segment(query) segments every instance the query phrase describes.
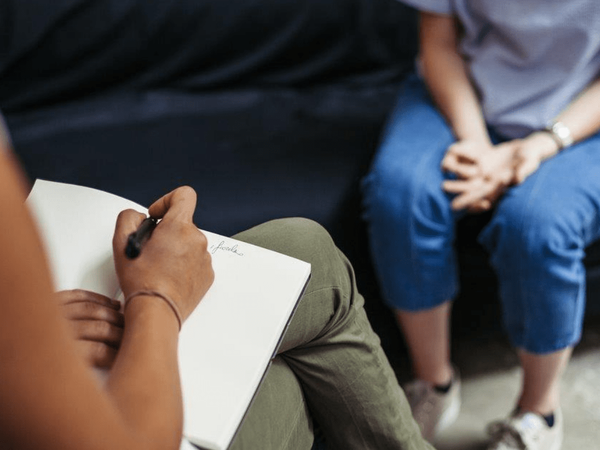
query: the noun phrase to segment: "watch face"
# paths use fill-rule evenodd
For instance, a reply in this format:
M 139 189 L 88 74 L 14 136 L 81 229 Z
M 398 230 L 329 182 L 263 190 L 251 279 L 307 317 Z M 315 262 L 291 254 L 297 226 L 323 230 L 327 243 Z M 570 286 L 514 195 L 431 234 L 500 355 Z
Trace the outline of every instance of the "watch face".
M 553 135 L 557 137 L 560 142 L 562 148 L 569 146 L 573 143 L 573 139 L 571 133 L 569 129 L 566 125 L 561 122 L 555 122 L 552 126 L 550 131 Z
M 570 132 L 563 127 L 559 127 L 557 130 L 558 135 L 563 139 L 568 138 Z

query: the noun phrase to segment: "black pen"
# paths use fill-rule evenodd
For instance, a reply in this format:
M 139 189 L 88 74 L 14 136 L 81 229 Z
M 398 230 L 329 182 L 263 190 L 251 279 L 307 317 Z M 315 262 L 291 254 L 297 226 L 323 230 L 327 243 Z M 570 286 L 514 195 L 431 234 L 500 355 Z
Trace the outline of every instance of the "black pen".
M 143 244 L 149 239 L 153 231 L 157 225 L 157 220 L 149 216 L 148 218 L 144 219 L 136 231 L 132 233 L 128 236 L 127 245 L 125 249 L 125 254 L 129 259 L 133 259 L 139 256 L 141 252 Z

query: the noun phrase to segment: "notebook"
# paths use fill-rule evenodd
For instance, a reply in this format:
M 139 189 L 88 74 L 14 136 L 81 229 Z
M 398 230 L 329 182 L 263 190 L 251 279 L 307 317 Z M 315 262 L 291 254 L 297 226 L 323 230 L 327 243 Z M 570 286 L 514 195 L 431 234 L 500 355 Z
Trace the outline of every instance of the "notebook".
M 201 230 L 206 236 L 215 274 L 214 283 L 196 309 L 183 325 L 180 336 L 179 355 L 184 408 L 184 438 L 201 448 L 212 450 L 224 450 L 229 447 L 276 352 L 281 339 L 310 277 L 310 264 L 297 259 L 227 237 Z M 147 214 L 146 208 L 109 193 L 85 187 L 42 180 L 37 180 L 26 202 L 37 222 L 48 257 L 56 290 L 81 288 L 118 298 L 120 291 L 112 257 L 112 238 L 118 212 L 130 208 Z M 184 439 L 182 448 L 190 448 Z

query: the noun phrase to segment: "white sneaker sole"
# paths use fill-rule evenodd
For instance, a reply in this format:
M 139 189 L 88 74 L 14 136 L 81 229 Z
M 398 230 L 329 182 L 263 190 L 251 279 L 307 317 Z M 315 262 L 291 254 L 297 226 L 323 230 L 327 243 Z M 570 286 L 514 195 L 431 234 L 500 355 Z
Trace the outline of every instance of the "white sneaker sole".
M 461 407 L 461 401 L 459 396 L 456 402 L 453 402 L 447 410 L 443 413 L 434 430 L 434 437 L 448 428 L 455 422 L 458 417 Z M 551 449 L 554 450 L 560 450 L 558 449 Z
M 556 440 L 554 444 L 549 450 L 560 450 L 562 446 L 563 437 L 562 432 L 558 440 Z

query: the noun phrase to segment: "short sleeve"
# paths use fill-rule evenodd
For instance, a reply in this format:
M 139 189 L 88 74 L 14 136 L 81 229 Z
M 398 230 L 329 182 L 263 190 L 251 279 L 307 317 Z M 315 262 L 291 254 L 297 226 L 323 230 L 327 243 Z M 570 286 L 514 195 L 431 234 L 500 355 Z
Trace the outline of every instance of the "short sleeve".
M 452 15 L 453 11 L 452 0 L 398 0 L 420 11 L 429 12 L 444 15 Z

